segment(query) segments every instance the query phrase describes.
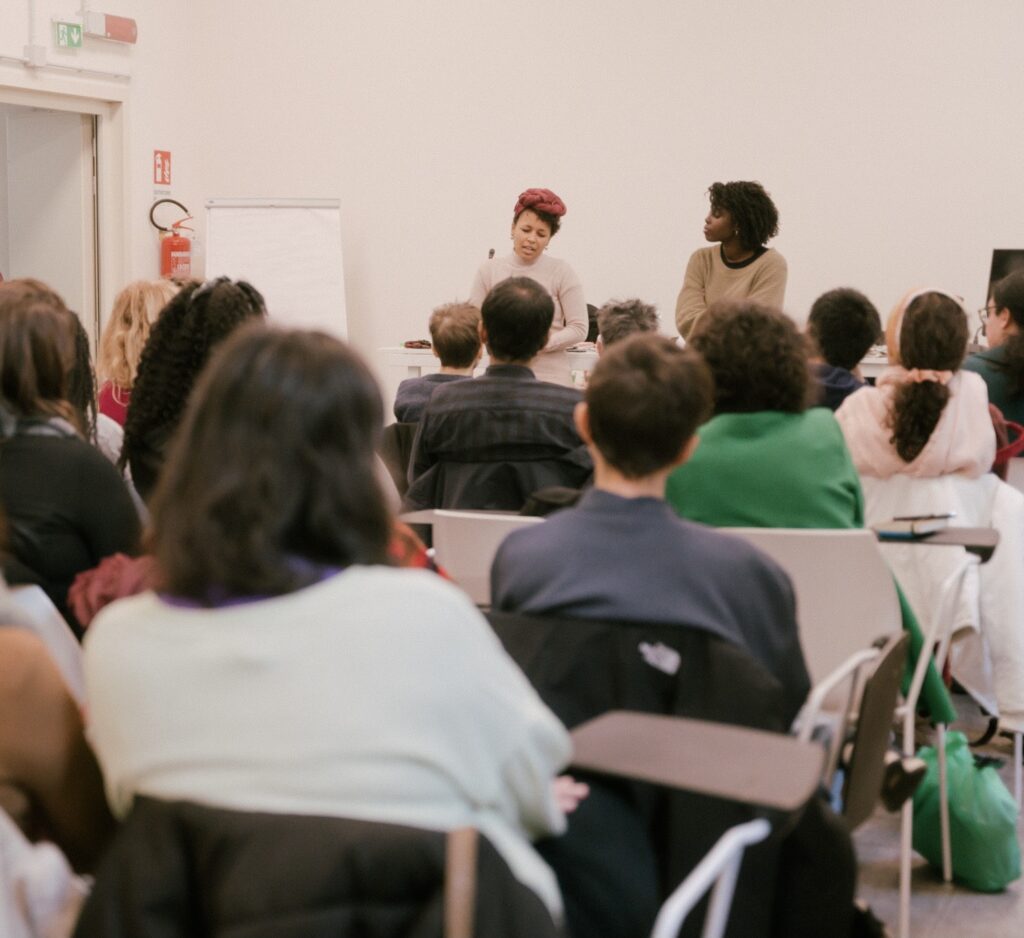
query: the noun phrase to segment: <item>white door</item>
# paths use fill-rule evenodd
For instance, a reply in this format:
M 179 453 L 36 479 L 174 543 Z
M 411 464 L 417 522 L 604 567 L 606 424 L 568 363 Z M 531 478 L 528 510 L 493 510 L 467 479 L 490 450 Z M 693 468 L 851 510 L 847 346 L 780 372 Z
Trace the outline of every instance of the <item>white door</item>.
M 5 104 L 0 111 L 0 270 L 5 278 L 34 277 L 54 288 L 80 317 L 88 332 L 94 337 L 97 321 L 94 136 L 96 119 L 90 115 Z

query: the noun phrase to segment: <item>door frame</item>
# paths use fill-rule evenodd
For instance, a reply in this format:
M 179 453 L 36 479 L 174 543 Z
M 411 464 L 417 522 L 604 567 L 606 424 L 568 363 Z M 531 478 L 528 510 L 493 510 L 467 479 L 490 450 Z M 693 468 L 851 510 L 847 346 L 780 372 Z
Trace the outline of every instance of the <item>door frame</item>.
M 9 83 L 14 76 L 0 75 L 0 103 L 76 113 L 93 117 L 97 192 L 94 200 L 95 256 L 94 264 L 96 304 L 94 322 L 85 324 L 97 341 L 105 311 L 111 308 L 114 297 L 124 284 L 127 266 L 126 243 L 128 199 L 126 113 L 127 85 L 103 87 L 91 81 L 79 87 L 74 80 L 41 78 L 30 87 L 20 83 Z

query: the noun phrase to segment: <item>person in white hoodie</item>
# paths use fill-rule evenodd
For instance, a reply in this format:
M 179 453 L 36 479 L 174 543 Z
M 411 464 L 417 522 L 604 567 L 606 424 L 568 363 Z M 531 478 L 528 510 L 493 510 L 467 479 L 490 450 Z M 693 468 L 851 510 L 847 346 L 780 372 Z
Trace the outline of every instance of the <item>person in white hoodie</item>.
M 531 846 L 530 839 L 564 830 L 565 783 L 553 784 L 571 749 L 567 732 L 533 690 L 468 597 L 429 571 L 394 568 L 386 558 L 391 525 L 374 464 L 374 441 L 384 421 L 380 395 L 369 369 L 344 343 L 320 333 L 277 331 L 244 326 L 218 350 L 194 391 L 152 502 L 153 546 L 161 588 L 107 606 L 90 625 L 85 650 L 91 733 L 114 814 L 126 815 L 136 794 L 239 810 L 345 817 L 445 830 L 474 825 L 501 851 L 514 874 L 559 914 L 561 903 L 554 875 Z

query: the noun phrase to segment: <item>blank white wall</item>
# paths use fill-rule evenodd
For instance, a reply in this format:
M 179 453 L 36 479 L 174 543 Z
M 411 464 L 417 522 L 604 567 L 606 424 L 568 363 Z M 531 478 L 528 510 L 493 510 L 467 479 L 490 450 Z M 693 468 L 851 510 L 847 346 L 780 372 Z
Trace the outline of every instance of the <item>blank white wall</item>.
M 467 293 L 474 270 L 489 248 L 506 249 L 512 203 L 519 190 L 535 184 L 558 190 L 570 209 L 551 251 L 574 264 L 591 302 L 633 293 L 657 303 L 669 323 L 686 258 L 701 242 L 706 189 L 712 181 L 755 177 L 766 184 L 782 210 L 782 233 L 775 243 L 790 261 L 787 310 L 801 321 L 816 294 L 841 283 L 861 287 L 884 312 L 904 289 L 922 283 L 941 284 L 980 306 L 992 247 L 1019 246 L 1024 192 L 1018 167 L 1024 129 L 1016 116 L 1024 85 L 1017 46 L 1024 31 L 1024 6 L 1015 0 L 968 4 L 961 0 L 732 2 L 656 0 L 627 5 L 589 0 L 412 2 L 224 0 L 176 6 L 157 0 L 126 0 L 117 11 L 139 18 L 140 44 L 122 57 L 133 72 L 129 109 L 130 273 L 146 277 L 156 272 L 156 245 L 144 214 L 152 197 L 151 150 L 172 149 L 175 160 L 174 195 L 197 211 L 205 198 L 278 196 L 340 198 L 350 338 L 366 352 L 424 333 L 430 307 Z
M 289 5 L 221 0 L 198 13 L 205 54 L 196 59 L 209 93 L 196 101 L 204 145 L 201 184 L 209 196 L 302 195 L 341 198 L 351 337 L 367 351 L 421 334 L 431 306 L 466 294 L 474 271 L 490 246 L 505 250 L 515 194 L 531 184 L 552 187 L 564 197 L 570 210 L 550 251 L 569 260 L 581 276 L 591 303 L 632 293 L 656 302 L 669 321 L 687 255 L 700 244 L 706 187 L 714 180 L 753 178 L 765 182 L 781 209 L 783 231 L 775 244 L 790 260 L 789 312 L 802 321 L 815 295 L 840 283 L 862 287 L 884 312 L 908 286 L 935 281 L 980 304 L 991 248 L 1018 243 L 1024 198 L 1016 101 L 1024 100 L 1024 72 L 1018 65 L 1024 6 L 1011 0 L 972 5 L 946 0 L 922 2 L 651 2 L 628 5 L 571 0 L 506 4 L 476 0 L 376 4 L 306 0 L 299 26 Z

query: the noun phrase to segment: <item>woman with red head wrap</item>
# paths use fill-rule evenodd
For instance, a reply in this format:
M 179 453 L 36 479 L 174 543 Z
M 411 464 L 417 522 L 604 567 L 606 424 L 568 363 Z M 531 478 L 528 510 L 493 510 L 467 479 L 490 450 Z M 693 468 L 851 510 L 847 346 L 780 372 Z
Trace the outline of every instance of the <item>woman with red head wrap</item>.
M 531 188 L 521 193 L 515 205 L 510 237 L 513 243 L 513 253 L 503 257 L 489 259 L 478 270 L 471 290 L 469 302 L 477 308 L 494 285 L 510 277 L 526 276 L 539 282 L 553 297 L 555 308 L 554 320 L 547 345 L 533 362 L 532 369 L 538 379 L 571 386 L 572 382 L 566 348 L 585 340 L 588 329 L 588 314 L 581 283 L 573 270 L 566 262 L 544 254 L 549 242 L 559 229 L 561 218 L 567 211 L 564 203 L 551 189 Z

